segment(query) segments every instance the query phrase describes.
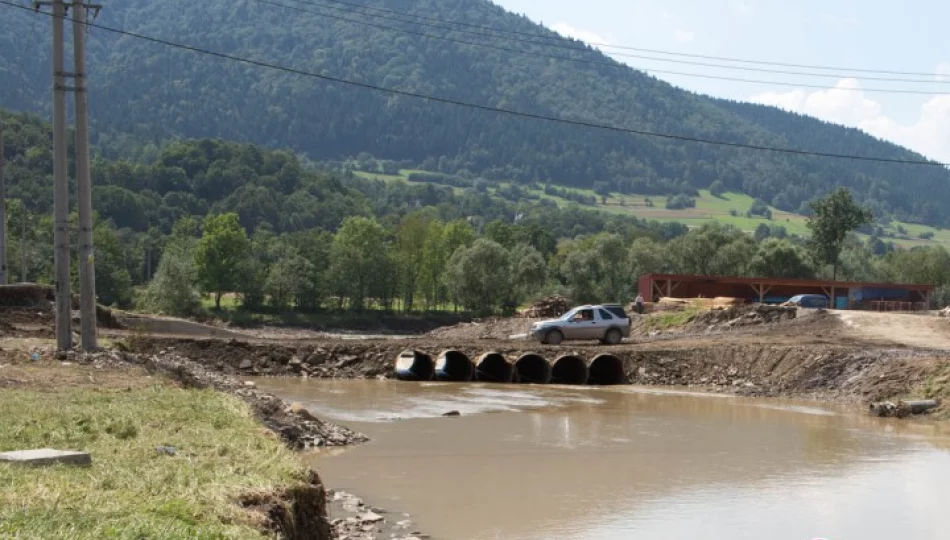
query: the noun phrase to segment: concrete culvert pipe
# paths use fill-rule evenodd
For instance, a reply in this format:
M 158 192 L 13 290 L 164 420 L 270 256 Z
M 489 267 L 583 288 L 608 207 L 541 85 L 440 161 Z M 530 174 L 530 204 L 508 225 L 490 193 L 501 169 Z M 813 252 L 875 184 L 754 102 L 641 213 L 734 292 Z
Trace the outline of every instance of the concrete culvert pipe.
M 513 381 L 515 374 L 515 368 L 502 354 L 495 352 L 487 352 L 480 356 L 477 362 L 476 369 L 476 380 L 484 382 L 509 383 Z
M 475 366 L 468 356 L 456 350 L 447 350 L 440 354 L 436 362 L 435 369 L 435 375 L 437 379 L 441 381 L 460 382 L 465 382 L 473 379 L 475 372 Z
M 551 380 L 551 367 L 547 360 L 538 354 L 529 353 L 523 355 L 517 360 L 515 365 L 519 378 L 519 382 L 525 383 L 548 384 Z
M 395 360 L 395 371 L 397 379 L 407 381 L 428 381 L 432 379 L 435 373 L 435 363 L 430 356 L 420 351 L 408 350 L 401 353 Z
M 589 366 L 589 384 L 600 385 L 614 385 L 623 384 L 627 381 L 624 369 L 624 364 L 622 360 L 614 355 L 606 354 L 602 354 L 595 357 L 591 362 Z
M 588 377 L 588 368 L 584 360 L 578 356 L 570 355 L 560 357 L 556 360 L 552 368 L 552 375 L 551 382 L 556 384 L 581 385 L 587 383 Z

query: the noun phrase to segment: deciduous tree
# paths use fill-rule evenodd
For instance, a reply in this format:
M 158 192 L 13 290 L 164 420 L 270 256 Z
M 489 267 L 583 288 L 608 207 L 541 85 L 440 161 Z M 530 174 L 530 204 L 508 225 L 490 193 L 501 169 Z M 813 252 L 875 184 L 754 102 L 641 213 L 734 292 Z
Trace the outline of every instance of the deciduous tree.
M 195 259 L 199 281 L 204 291 L 214 294 L 216 309 L 220 309 L 220 301 L 224 292 L 236 290 L 240 284 L 241 272 L 244 268 L 250 251 L 250 244 L 246 233 L 240 224 L 237 214 L 230 213 L 219 215 L 211 215 L 205 218 L 202 228 L 202 236 L 196 248 Z

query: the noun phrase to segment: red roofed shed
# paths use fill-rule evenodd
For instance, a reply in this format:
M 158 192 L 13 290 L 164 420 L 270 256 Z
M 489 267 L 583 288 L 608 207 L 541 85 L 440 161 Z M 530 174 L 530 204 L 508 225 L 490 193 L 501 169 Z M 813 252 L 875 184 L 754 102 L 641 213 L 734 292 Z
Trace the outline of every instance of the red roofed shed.
M 639 277 L 639 291 L 647 302 L 656 302 L 662 297 L 685 298 L 704 298 L 725 297 L 742 298 L 748 302 L 781 303 L 798 294 L 817 294 L 836 299 L 831 303 L 835 308 L 846 309 L 919 310 L 928 308 L 935 285 L 830 281 L 816 280 L 782 279 L 732 277 L 667 274 L 647 274 Z

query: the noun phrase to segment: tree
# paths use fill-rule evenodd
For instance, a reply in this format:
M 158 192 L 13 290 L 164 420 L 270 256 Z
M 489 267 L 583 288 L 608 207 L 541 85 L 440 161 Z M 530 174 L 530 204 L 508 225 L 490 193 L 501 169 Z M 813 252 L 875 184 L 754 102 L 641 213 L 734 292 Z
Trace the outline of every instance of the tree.
M 484 236 L 489 239 L 501 245 L 506 248 L 510 248 L 514 246 L 515 238 L 515 226 L 500 220 L 496 220 L 487 224 L 484 230 Z
M 711 195 L 717 197 L 721 197 L 726 191 L 724 184 L 719 180 L 715 180 L 710 186 L 709 188 Z
M 429 219 L 423 212 L 415 212 L 406 216 L 396 230 L 395 239 L 395 251 L 394 256 L 399 269 L 400 284 L 402 289 L 403 307 L 406 312 L 412 311 L 416 293 L 419 285 L 419 278 L 424 266 L 425 247 L 429 229 Z
M 264 289 L 269 298 L 271 305 L 278 309 L 286 309 L 292 301 L 306 291 L 313 269 L 311 263 L 292 249 L 285 249 L 278 259 L 269 269 Z
M 717 253 L 727 245 L 738 239 L 747 236 L 734 227 L 713 222 L 704 224 L 700 227 L 689 231 L 686 235 L 676 239 L 669 244 L 668 251 L 671 257 L 676 263 L 677 270 L 684 273 L 704 275 L 716 275 L 725 265 L 716 261 Z
M 388 250 L 385 241 L 387 232 L 375 219 L 360 217 L 350 217 L 345 220 L 333 241 L 330 251 L 331 255 L 330 276 L 333 291 L 341 301 L 348 298 L 352 307 L 358 310 L 364 308 L 367 297 L 383 293 L 385 286 L 385 279 L 390 270 L 387 266 L 388 258 Z
M 651 273 L 661 273 L 671 270 L 669 258 L 666 252 L 666 248 L 649 238 L 639 238 L 634 241 L 629 250 L 629 261 L 628 266 L 631 273 L 631 280 L 634 285 L 637 284 L 639 276 Z
M 813 201 L 809 205 L 812 211 L 813 215 L 808 218 L 807 225 L 812 234 L 810 244 L 817 258 L 821 263 L 832 265 L 832 279 L 837 281 L 837 273 L 840 257 L 845 240 L 851 232 L 865 224 L 870 223 L 873 218 L 871 212 L 855 203 L 849 190 L 845 188 L 839 188 L 824 198 Z
M 154 278 L 149 284 L 144 296 L 143 307 L 148 310 L 171 315 L 182 316 L 193 315 L 199 311 L 201 304 L 199 295 L 196 288 L 197 276 L 194 259 L 193 250 L 189 242 L 179 239 L 170 243 L 163 252 Z
M 761 243 L 751 262 L 750 271 L 755 277 L 797 279 L 810 279 L 814 277 L 814 271 L 808 263 L 806 254 L 798 247 L 786 240 L 771 238 Z
M 241 272 L 245 269 L 250 252 L 250 243 L 245 230 L 241 227 L 237 213 L 229 213 L 218 215 L 210 215 L 205 218 L 202 228 L 202 236 L 196 248 L 195 259 L 199 281 L 204 291 L 214 294 L 216 309 L 220 309 L 220 301 L 224 292 L 237 290 L 241 280 Z
M 328 285 L 328 279 L 327 274 L 330 263 L 330 251 L 334 236 L 329 232 L 312 230 L 289 234 L 288 243 L 293 246 L 300 255 L 309 262 L 310 273 L 302 289 L 298 291 L 295 301 L 298 309 L 314 310 L 320 307 L 327 293 Z
M 546 275 L 546 263 L 542 254 L 535 247 L 525 244 L 518 244 L 510 251 L 512 291 L 513 301 L 520 303 L 541 289 L 545 283 Z
M 628 299 L 633 289 L 632 281 L 627 263 L 629 256 L 621 236 L 603 233 L 566 243 L 562 248 L 560 272 L 565 284 L 569 288 L 571 298 L 576 302 L 582 303 L 606 301 L 615 302 L 623 302 Z
M 100 222 L 94 228 L 94 244 L 96 249 L 95 262 L 95 281 L 96 295 L 101 303 L 121 307 L 128 307 L 132 299 L 132 278 L 125 264 L 125 255 L 115 230 L 107 224 Z
M 448 262 L 444 278 L 451 294 L 457 302 L 478 313 L 485 314 L 493 312 L 509 299 L 511 288 L 510 254 L 504 247 L 496 242 L 483 238 L 476 241 L 471 247 L 457 249 Z
M 760 243 L 767 239 L 771 236 L 771 228 L 767 224 L 763 223 L 759 223 L 755 229 L 753 237 L 756 242 Z

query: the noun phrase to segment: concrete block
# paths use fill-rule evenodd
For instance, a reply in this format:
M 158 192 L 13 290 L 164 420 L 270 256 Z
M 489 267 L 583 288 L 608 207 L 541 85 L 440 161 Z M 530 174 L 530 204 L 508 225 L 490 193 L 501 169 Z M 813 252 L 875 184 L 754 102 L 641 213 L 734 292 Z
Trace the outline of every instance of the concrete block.
M 60 463 L 81 466 L 91 466 L 91 456 L 88 452 L 76 451 L 68 451 L 49 449 L 33 449 L 0 453 L 0 462 L 9 462 L 35 466 L 46 466 Z

